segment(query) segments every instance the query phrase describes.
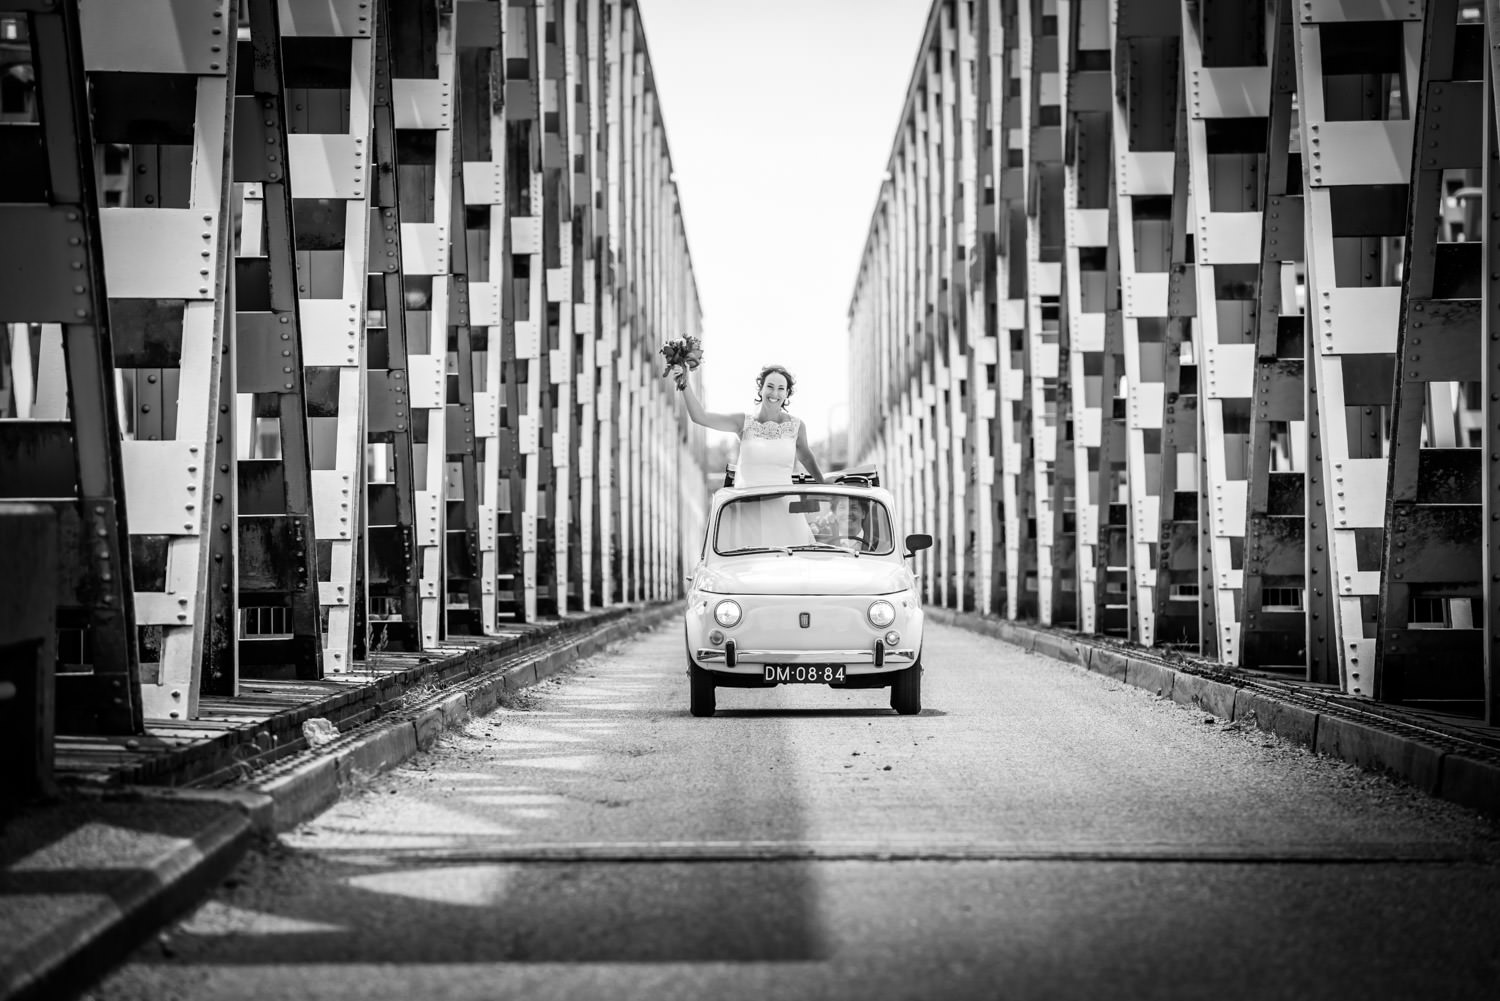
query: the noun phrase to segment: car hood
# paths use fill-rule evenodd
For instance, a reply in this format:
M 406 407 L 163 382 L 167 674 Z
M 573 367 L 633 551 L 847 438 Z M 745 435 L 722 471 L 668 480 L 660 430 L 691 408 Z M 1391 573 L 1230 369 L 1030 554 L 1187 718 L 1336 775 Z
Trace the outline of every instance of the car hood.
M 750 554 L 725 558 L 713 565 L 700 568 L 694 578 L 693 587 L 715 593 L 764 594 L 889 594 L 911 587 L 911 576 L 905 565 L 885 559 L 828 553 L 798 553 L 791 554 Z

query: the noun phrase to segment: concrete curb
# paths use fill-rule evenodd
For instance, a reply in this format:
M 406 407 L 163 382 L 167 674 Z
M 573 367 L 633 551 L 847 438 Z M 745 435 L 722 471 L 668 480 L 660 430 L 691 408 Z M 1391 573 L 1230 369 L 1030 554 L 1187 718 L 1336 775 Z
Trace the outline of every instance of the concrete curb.
M 182 915 L 228 875 L 255 839 L 250 812 L 227 808 L 199 828 L 191 839 L 165 839 L 170 845 L 139 868 L 119 869 L 105 892 L 86 891 L 87 903 L 61 919 L 49 913 L 52 922 L 28 942 L 0 949 L 0 999 L 7 1001 L 41 1001 L 76 995 L 141 944 L 155 930 Z M 109 874 L 112 861 L 107 856 L 90 865 L 90 858 L 68 860 L 79 868 Z
M 626 617 L 607 622 L 587 634 L 563 638 L 496 665 L 495 670 L 455 684 L 417 704 L 353 728 L 323 747 L 300 751 L 275 764 L 235 789 L 264 799 L 264 804 L 252 816 L 257 832 L 271 834 L 286 831 L 327 809 L 346 792 L 431 746 L 444 731 L 496 708 L 502 694 L 518 691 L 546 679 L 617 640 L 653 627 L 676 612 L 677 605 L 649 607 Z
M 997 638 L 1020 648 L 1105 675 L 1221 719 L 1253 721 L 1258 728 L 1315 751 L 1397 779 L 1433 795 L 1492 816 L 1500 816 L 1500 754 L 1491 748 L 1387 717 L 1360 713 L 1357 709 L 1308 696 L 1289 693 L 1255 679 L 1237 676 L 1206 662 L 1202 666 L 1169 664 L 1145 650 L 1124 649 L 1081 634 L 931 607 L 925 611 L 929 620 Z

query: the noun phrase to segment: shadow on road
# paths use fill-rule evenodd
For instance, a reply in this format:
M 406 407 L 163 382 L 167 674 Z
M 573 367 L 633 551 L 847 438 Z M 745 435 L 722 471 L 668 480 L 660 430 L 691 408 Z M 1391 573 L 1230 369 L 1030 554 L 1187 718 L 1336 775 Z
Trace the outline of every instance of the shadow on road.
M 598 670 L 586 664 L 573 678 L 526 693 L 512 709 L 447 736 L 436 749 L 251 858 L 218 896 L 181 927 L 172 941 L 175 961 L 208 964 L 570 962 L 802 962 L 827 956 L 814 864 L 792 861 L 768 866 L 736 861 L 665 862 L 634 858 L 567 857 L 568 846 L 764 837 L 772 813 L 777 832 L 800 833 L 805 823 L 794 785 L 767 787 L 759 775 L 789 754 L 788 735 L 776 725 L 757 726 L 753 742 L 731 732 L 713 734 L 678 709 L 676 674 L 668 681 L 655 650 L 659 637 Z M 550 849 L 548 860 L 453 862 L 455 850 L 513 852 L 529 844 Z M 765 710 L 727 713 L 740 716 L 890 715 L 888 711 Z

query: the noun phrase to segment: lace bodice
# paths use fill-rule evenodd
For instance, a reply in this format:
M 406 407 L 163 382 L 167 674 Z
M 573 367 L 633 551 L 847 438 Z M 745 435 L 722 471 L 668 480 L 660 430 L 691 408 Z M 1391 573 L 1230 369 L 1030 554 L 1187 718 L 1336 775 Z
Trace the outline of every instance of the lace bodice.
M 776 440 L 789 437 L 795 441 L 800 424 L 800 420 L 793 418 L 781 422 L 771 421 L 759 421 L 747 415 L 742 432 L 742 439 L 748 436 L 760 439 Z
M 796 446 L 801 420 L 793 418 L 780 422 L 760 422 L 747 414 L 741 434 L 735 481 L 735 486 L 748 486 L 790 484 L 796 459 Z

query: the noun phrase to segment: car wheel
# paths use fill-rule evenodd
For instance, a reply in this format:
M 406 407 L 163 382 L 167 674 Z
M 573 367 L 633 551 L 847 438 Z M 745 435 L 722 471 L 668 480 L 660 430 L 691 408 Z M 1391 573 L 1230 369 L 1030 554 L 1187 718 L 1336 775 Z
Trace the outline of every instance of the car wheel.
M 890 705 L 899 715 L 915 715 L 921 713 L 921 684 L 922 666 L 919 662 L 896 674 L 891 687 Z
M 691 664 L 689 668 L 690 680 L 690 713 L 696 717 L 710 717 L 714 715 L 716 706 L 715 685 L 711 675 L 706 671 Z

